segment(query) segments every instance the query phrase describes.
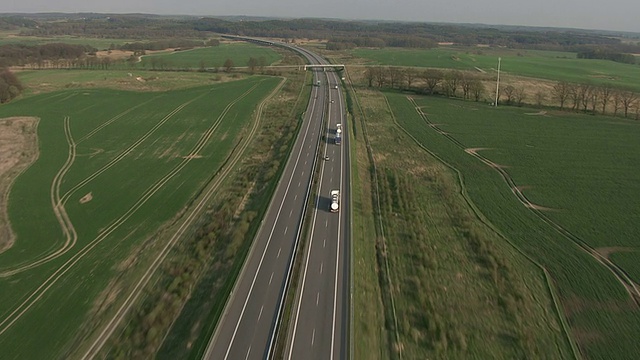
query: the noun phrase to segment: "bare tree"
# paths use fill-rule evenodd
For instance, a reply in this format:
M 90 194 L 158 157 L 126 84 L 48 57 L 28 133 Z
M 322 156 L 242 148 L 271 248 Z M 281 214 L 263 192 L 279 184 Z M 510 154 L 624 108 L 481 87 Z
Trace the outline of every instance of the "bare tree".
M 252 74 L 255 73 L 256 70 L 258 66 L 258 61 L 256 58 L 252 57 L 250 57 L 247 63 L 247 65 L 249 69 Z
M 484 86 L 481 80 L 477 78 L 475 78 L 471 81 L 470 90 L 471 92 L 475 101 L 478 102 L 482 96 L 485 90 Z
M 602 114 L 605 114 L 607 105 L 613 96 L 614 90 L 610 85 L 606 84 L 599 88 L 600 99 L 600 103 L 602 106 Z
M 387 81 L 387 71 L 385 68 L 381 67 L 376 67 L 375 70 L 375 79 L 378 87 L 382 87 Z
M 223 68 L 225 69 L 225 72 L 230 72 L 235 65 L 234 64 L 233 60 L 232 60 L 229 58 L 227 58 L 223 64 Z
M 557 100 L 560 104 L 560 109 L 563 109 L 566 101 L 569 97 L 569 90 L 570 86 L 568 82 L 561 81 L 554 85 L 552 89 L 552 95 L 556 101 Z
M 402 76 L 403 72 L 397 67 L 389 67 L 388 70 L 389 79 L 390 87 L 392 88 L 396 88 L 396 86 L 401 84 L 402 82 Z
M 569 83 L 569 97 L 572 101 L 572 110 L 576 111 L 579 107 L 580 101 L 580 95 L 578 87 L 578 85 Z
M 589 101 L 591 105 L 591 112 L 596 115 L 596 109 L 599 103 L 600 92 L 598 88 L 594 87 L 592 87 L 589 98 Z
M 365 71 L 365 77 L 368 82 L 368 87 L 372 87 L 373 85 L 373 81 L 375 80 L 376 76 L 376 72 L 374 67 L 367 67 L 367 69 Z
M 456 92 L 460 84 L 462 76 L 461 72 L 456 70 L 448 71 L 444 76 L 444 85 L 447 96 L 451 96 L 456 97 Z
M 516 89 L 512 85 L 508 85 L 504 87 L 500 93 L 507 97 L 506 98 L 506 103 L 510 105 L 514 102 L 516 95 L 515 96 Z
M 407 87 L 407 89 L 411 89 L 412 85 L 415 81 L 418 74 L 417 73 L 414 68 L 408 68 L 404 69 L 404 79 L 406 83 Z
M 618 90 L 615 90 L 613 93 L 613 103 L 614 111 L 613 115 L 616 116 L 617 116 L 617 112 L 619 111 L 622 103 L 622 92 Z
M 471 97 L 471 88 L 472 82 L 474 79 L 474 77 L 467 75 L 469 74 L 461 73 L 461 79 L 460 79 L 462 91 L 463 91 L 463 97 L 465 100 Z
M 633 108 L 634 105 L 638 98 L 637 94 L 633 92 L 629 91 L 626 91 L 622 92 L 622 100 L 621 98 L 623 109 L 624 107 L 624 117 L 627 118 L 629 110 L 629 109 Z
M 432 69 L 428 69 L 422 73 L 422 78 L 425 80 L 429 94 L 433 94 L 435 90 L 435 89 L 442 80 L 443 78 L 443 74 L 440 70 Z
M 526 94 L 524 88 L 516 88 L 515 93 L 514 92 L 515 97 L 514 99 L 516 102 L 518 106 L 522 106 L 523 103 L 526 98 Z
M 586 112 L 591 98 L 592 87 L 588 84 L 579 84 L 576 89 L 577 95 L 582 106 L 583 111 Z

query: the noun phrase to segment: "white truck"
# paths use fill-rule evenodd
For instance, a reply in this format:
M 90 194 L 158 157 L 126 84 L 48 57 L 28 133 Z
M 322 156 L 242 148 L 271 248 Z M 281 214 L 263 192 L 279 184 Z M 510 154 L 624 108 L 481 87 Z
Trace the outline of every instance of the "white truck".
M 336 189 L 337 190 L 331 190 L 330 193 L 331 200 L 330 211 L 333 212 L 338 212 L 339 208 L 340 192 L 340 191 Z

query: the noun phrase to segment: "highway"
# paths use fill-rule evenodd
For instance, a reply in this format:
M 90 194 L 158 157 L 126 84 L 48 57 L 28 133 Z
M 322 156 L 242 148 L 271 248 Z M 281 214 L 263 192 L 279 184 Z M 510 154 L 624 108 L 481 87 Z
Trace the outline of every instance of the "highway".
M 304 251 L 304 261 L 299 279 L 284 358 L 289 359 L 348 359 L 349 297 L 350 291 L 348 278 L 349 260 L 349 231 L 350 227 L 349 208 L 349 176 L 348 127 L 345 123 L 344 101 L 339 79 L 335 72 L 327 72 L 330 85 L 329 97 L 328 130 L 325 134 L 324 151 L 329 160 L 324 161 L 320 169 L 319 189 L 313 212 L 310 238 Z M 330 199 L 329 194 L 332 189 L 340 189 L 340 209 L 338 213 L 329 212 Z M 334 144 L 338 124 L 342 124 L 342 145 Z
M 344 108 L 340 90 L 334 89 L 339 80 L 334 72 L 314 71 L 314 85 L 318 80 L 322 85 L 313 87 L 310 101 L 289 159 L 253 245 L 220 320 L 206 350 L 204 359 L 264 359 L 273 356 L 276 335 L 291 274 L 294 257 L 302 234 L 304 217 L 307 212 L 307 204 L 315 204 L 313 211 L 313 235 L 310 240 L 319 244 L 320 228 L 330 235 L 326 242 L 327 255 L 334 261 L 327 260 L 325 274 L 331 278 L 330 289 L 337 289 L 340 296 L 348 293 L 348 285 L 340 280 L 340 285 L 331 285 L 340 278 L 333 273 L 338 270 L 338 262 L 348 258 L 343 251 L 338 255 L 335 245 L 343 242 L 335 241 L 339 230 L 346 234 L 346 201 L 341 201 L 342 209 L 338 214 L 328 213 L 328 185 L 339 189 L 341 181 L 349 181 L 343 171 L 346 161 L 341 149 L 349 144 L 345 140 L 342 147 L 326 143 L 327 133 L 324 121 L 327 113 L 333 126 Z M 346 349 L 346 334 L 343 330 L 347 320 L 343 306 L 345 302 L 332 299 L 324 299 L 325 295 L 335 297 L 333 291 L 323 293 L 323 304 L 330 304 L 325 315 L 334 325 L 322 321 L 322 326 L 330 326 L 322 330 L 322 344 L 329 343 L 328 349 Z M 319 198 L 315 199 L 312 187 L 316 166 L 320 166 L 322 178 Z M 321 59 L 313 54 L 298 48 L 312 64 L 321 63 Z M 335 341 L 325 334 L 336 334 Z M 330 160 L 324 160 L 325 151 Z M 299 325 L 300 332 L 305 327 Z

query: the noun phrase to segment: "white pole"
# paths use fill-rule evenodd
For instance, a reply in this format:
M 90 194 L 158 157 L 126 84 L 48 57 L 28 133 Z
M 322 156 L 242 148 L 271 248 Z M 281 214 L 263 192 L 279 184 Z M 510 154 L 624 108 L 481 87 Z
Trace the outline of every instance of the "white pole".
M 498 60 L 497 75 L 496 93 L 495 100 L 495 104 L 496 108 L 498 106 L 499 90 L 500 70 L 500 67 L 501 59 L 499 56 Z

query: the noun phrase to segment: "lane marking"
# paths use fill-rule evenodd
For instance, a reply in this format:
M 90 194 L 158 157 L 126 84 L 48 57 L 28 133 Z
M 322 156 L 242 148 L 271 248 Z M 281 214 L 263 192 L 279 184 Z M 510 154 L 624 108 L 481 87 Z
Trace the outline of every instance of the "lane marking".
M 315 335 L 315 327 L 312 334 L 311 346 L 312 344 L 312 346 L 314 345 Z
M 249 346 L 245 359 L 246 360 L 250 357 L 249 356 L 251 350 L 251 346 Z
M 323 248 L 326 247 L 326 237 L 323 241 Z
M 322 274 L 323 270 L 323 262 L 321 262 L 320 267 L 320 274 Z
M 277 255 L 277 258 L 279 258 L 281 252 L 281 248 L 280 248 Z
M 259 322 L 260 319 L 263 312 L 264 306 L 265 305 L 263 305 L 260 310 L 260 311 L 257 322 Z
M 284 231 L 285 236 L 288 230 L 288 226 L 287 226 Z
M 290 218 L 292 215 L 292 211 L 291 209 L 289 216 Z
M 274 273 L 272 272 L 269 282 L 269 286 L 272 282 L 272 281 Z
M 320 305 L 319 304 L 319 292 L 317 293 L 316 302 L 316 306 Z
M 237 321 L 231 338 L 224 357 L 225 360 L 228 358 L 240 325 L 242 321 L 248 303 L 253 291 L 254 286 L 263 263 L 267 250 L 269 247 L 275 228 L 275 224 L 277 224 L 282 209 L 285 201 L 282 201 L 278 209 L 275 220 L 259 262 L 248 293 L 246 297 L 239 317 Z M 302 149 L 308 137 L 307 137 L 312 123 L 311 119 L 309 119 L 301 145 L 294 166 L 292 170 L 291 175 L 284 192 L 283 200 L 288 193 L 291 184 L 293 180 L 293 175 L 297 168 L 300 158 L 302 155 Z M 271 351 L 271 343 L 269 346 L 269 351 Z M 312 115 L 314 108 L 312 108 L 311 113 Z

